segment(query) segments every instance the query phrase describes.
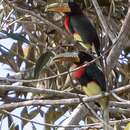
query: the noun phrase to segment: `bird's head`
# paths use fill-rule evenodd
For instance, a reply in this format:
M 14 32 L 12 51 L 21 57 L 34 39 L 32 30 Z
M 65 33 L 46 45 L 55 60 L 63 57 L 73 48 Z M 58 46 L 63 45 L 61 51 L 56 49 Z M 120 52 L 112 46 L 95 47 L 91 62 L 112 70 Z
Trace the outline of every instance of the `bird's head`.
M 68 63 L 68 61 L 75 64 L 76 65 L 80 66 L 81 65 L 85 62 L 89 62 L 93 60 L 92 56 L 89 54 L 82 51 L 77 51 L 75 52 L 68 52 L 60 54 L 54 57 L 53 60 L 53 61 L 57 62 L 55 61 L 67 61 Z
M 68 14 L 71 13 L 73 14 L 82 13 L 82 11 L 80 7 L 77 3 L 73 2 L 69 2 L 67 3 L 54 3 L 46 6 L 46 7 L 45 11 L 50 12 L 55 12 Z
M 74 71 L 72 74 L 74 78 L 79 79 L 85 74 L 86 66 L 84 66 L 82 67 L 83 64 L 89 62 L 93 60 L 92 56 L 82 51 L 77 51 L 79 52 L 75 51 L 77 52 L 69 52 L 60 54 L 54 57 L 53 60 L 55 62 L 60 62 L 58 61 L 62 62 L 61 61 L 65 62 L 66 61 L 72 63 L 74 63 L 74 66 L 72 67 L 80 67 L 79 69 Z

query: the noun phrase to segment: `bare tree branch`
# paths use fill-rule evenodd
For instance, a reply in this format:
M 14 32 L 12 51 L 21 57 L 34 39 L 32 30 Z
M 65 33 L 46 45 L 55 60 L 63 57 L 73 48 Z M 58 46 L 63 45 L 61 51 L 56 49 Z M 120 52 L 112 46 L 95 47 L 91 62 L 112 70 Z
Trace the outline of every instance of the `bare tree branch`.
M 54 100 L 50 99 L 52 100 L 32 100 L 20 102 L 17 102 L 8 104 L 4 104 L 0 106 L 1 111 L 3 109 L 15 108 L 14 109 L 18 107 L 26 106 L 35 105 L 57 105 L 55 104 L 59 105 L 72 104 L 76 104 L 80 103 L 80 100 L 77 95 L 77 98 L 66 99 Z M 109 96 L 113 94 L 114 93 L 121 93 L 126 91 L 127 89 L 127 92 L 130 88 L 130 85 L 126 85 L 128 86 L 124 86 L 113 90 L 108 93 L 107 92 L 103 94 L 98 95 L 89 97 L 86 97 L 82 99 L 84 103 L 85 102 L 88 102 L 95 101 L 105 96 Z M 130 101 L 126 102 L 120 102 L 120 107 L 123 107 L 126 106 L 124 107 L 128 106 L 126 107 L 130 106 Z M 119 106 L 118 102 L 115 102 L 111 105 L 116 106 L 116 105 Z M 22 86 L 22 89 L 20 88 L 19 90 L 25 89 Z M 16 87 L 14 87 L 13 89 L 14 91 Z M 49 92 L 48 90 L 49 94 L 51 93 L 50 90 Z M 35 89 L 39 92 L 40 88 L 39 90 Z M 62 95 L 61 93 L 63 92 L 59 93 Z M 64 91 L 63 94 L 64 96 Z M 53 92 L 52 90 L 52 92 L 52 94 Z
M 107 34 L 113 43 L 114 43 L 115 38 L 116 40 L 116 35 L 115 37 L 114 33 L 110 32 L 112 31 L 110 30 L 108 25 L 103 15 L 98 3 L 97 0 L 92 0 L 92 2 L 95 8 L 97 14 L 102 26 L 103 26 L 103 30 L 104 29 L 106 34 Z
M 108 33 L 108 35 L 111 40 L 113 44 L 115 44 L 113 48 L 111 50 L 108 57 L 107 58 L 107 68 L 108 66 L 107 70 L 108 68 L 107 72 L 110 73 L 112 68 L 116 65 L 117 61 L 118 58 L 121 53 L 122 50 L 129 45 L 130 45 L 130 41 L 128 37 L 130 36 L 130 31 L 129 33 L 130 27 L 130 9 L 129 7 L 128 12 L 124 21 L 124 23 L 119 33 L 118 38 L 116 38 L 109 28 L 109 27 L 104 17 L 98 4 L 97 0 L 92 0 L 92 2 L 95 8 L 101 23 L 106 33 L 107 35 Z
M 9 91 L 24 92 L 31 92 L 37 94 L 46 94 L 52 96 L 66 97 L 70 98 L 71 97 L 75 98 L 73 97 L 77 98 L 78 94 L 68 92 L 55 90 L 49 89 L 44 89 L 43 86 L 41 90 L 41 88 L 37 88 L 24 86 L 18 86 L 4 85 L 0 85 L 0 90 L 3 91 Z M 84 95 L 79 94 L 79 96 L 84 97 Z
M 122 50 L 125 49 L 125 48 L 128 44 L 130 41 L 129 37 L 130 35 L 130 30 L 129 32 L 130 28 L 130 9 L 129 7 L 127 14 L 125 18 L 124 23 L 119 33 L 116 43 L 112 49 L 111 50 L 107 58 L 107 72 L 110 73 L 111 69 L 116 65 L 117 61 L 118 58 L 121 53 Z
M 30 121 L 32 120 L 22 117 L 20 117 L 5 110 L 2 110 L 3 112 L 7 114 L 22 120 L 36 124 L 43 126 L 48 126 L 54 128 L 61 128 L 59 127 L 66 128 L 79 128 L 79 130 L 85 130 L 89 128 L 102 128 L 103 124 L 102 126 L 102 123 L 95 123 L 84 125 L 70 125 L 66 126 L 60 125 L 55 125 L 47 123 L 41 123 L 34 121 Z M 115 125 L 117 123 L 126 123 L 130 121 L 130 118 L 127 119 L 119 120 L 110 121 L 110 123 L 109 121 L 110 125 Z
M 74 110 L 72 114 L 71 113 L 70 117 L 65 120 L 61 125 L 66 126 L 78 124 L 86 115 L 87 111 L 86 113 L 87 109 L 86 108 L 83 104 L 79 104 Z M 66 128 L 62 127 L 57 130 L 73 130 L 73 128 Z
M 37 18 L 49 26 L 55 29 L 60 32 L 60 33 L 66 35 L 64 36 L 68 36 L 68 33 L 64 31 L 62 30 L 64 29 L 62 29 L 53 23 L 46 19 L 42 17 L 38 14 L 37 14 L 34 12 L 30 10 L 24 9 L 20 7 L 16 6 L 16 4 L 11 4 L 9 5 L 13 6 L 13 8 L 20 12 L 22 12 L 30 14 L 30 15 L 35 17 L 36 18 Z
M 102 128 L 102 124 L 100 123 L 95 123 L 91 124 L 91 127 L 81 128 L 78 130 L 86 130 L 86 128 L 95 129 L 101 129 Z M 121 123 L 126 123 L 130 121 L 130 118 L 126 119 L 112 121 L 109 122 L 110 125 L 113 125 Z M 90 125 L 89 123 L 88 126 Z

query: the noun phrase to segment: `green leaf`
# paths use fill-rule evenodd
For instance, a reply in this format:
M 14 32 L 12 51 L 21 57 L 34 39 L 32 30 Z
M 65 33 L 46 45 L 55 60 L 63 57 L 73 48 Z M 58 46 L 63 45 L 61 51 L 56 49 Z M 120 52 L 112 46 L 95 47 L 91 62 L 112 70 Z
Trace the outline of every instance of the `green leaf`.
M 29 117 L 27 107 L 24 107 L 22 111 L 21 112 L 21 116 L 24 118 L 29 119 Z M 22 126 L 25 126 L 28 122 L 29 121 L 23 120 L 22 122 Z
M 8 122 L 9 128 L 12 124 L 13 120 L 11 115 L 8 115 Z
M 54 53 L 49 51 L 47 52 L 42 54 L 37 61 L 36 64 L 34 71 L 34 78 L 36 78 L 40 75 L 39 74 L 43 68 L 45 68 L 49 62 L 52 57 L 54 57 Z
M 51 106 L 45 114 L 45 118 L 46 122 L 54 124 L 53 123 L 57 120 L 63 115 L 64 115 L 64 113 L 69 109 L 67 108 L 69 107 L 65 106 L 61 108 L 60 106 L 56 105 L 55 106 Z
M 16 125 L 14 129 L 11 130 L 20 130 L 19 125 Z
M 37 130 L 34 124 L 32 124 L 32 126 L 33 130 Z
M 18 125 L 14 126 L 16 125 L 13 123 L 10 128 L 10 130 L 19 130 L 20 129 Z
M 31 42 L 23 36 L 21 34 L 17 33 L 10 32 L 10 33 L 4 30 L 0 31 L 8 36 L 8 37 L 18 41 L 21 43 L 25 42 L 25 43 L 29 44 Z
M 6 116 L 8 117 L 8 125 L 10 130 L 15 130 L 15 125 L 13 119 L 11 115 Z
M 130 52 L 130 46 L 128 47 L 127 47 L 124 49 L 125 55 L 126 58 Z
M 130 130 L 130 121 L 124 129 L 125 130 Z
M 31 120 L 37 116 L 39 114 L 38 109 L 36 109 L 30 112 L 29 113 L 29 117 Z
M 44 111 L 40 109 L 39 112 L 39 113 L 42 118 L 45 114 Z
M 2 22 L 4 14 L 4 10 L 2 10 L 0 14 L 0 24 L 1 26 Z M 0 29 L 1 31 L 1 27 L 0 25 Z
M 129 41 L 130 39 L 130 34 L 128 37 Z
M 17 65 L 19 66 L 17 67 L 20 67 L 23 61 L 24 60 L 20 58 L 19 55 L 23 57 L 24 57 L 22 46 L 21 44 L 17 43 L 13 43 L 10 49 L 11 50 L 10 53 L 13 52 L 17 53 L 16 54 L 16 60 L 15 60 Z

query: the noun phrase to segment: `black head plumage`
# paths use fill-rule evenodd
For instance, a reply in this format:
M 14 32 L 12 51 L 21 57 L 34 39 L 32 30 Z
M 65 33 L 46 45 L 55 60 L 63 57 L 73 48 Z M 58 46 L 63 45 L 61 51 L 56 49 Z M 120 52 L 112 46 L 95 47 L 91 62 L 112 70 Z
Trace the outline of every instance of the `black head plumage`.
M 82 12 L 82 11 L 80 7 L 77 3 L 73 2 L 68 2 L 69 7 L 71 10 L 71 12 L 69 13 L 78 14 L 78 13 L 81 14 Z
M 80 51 L 78 52 L 78 56 L 80 60 L 80 62 L 78 63 L 74 63 L 77 64 L 82 64 L 86 61 L 87 62 L 89 62 L 93 60 L 93 57 L 89 54 L 82 51 Z

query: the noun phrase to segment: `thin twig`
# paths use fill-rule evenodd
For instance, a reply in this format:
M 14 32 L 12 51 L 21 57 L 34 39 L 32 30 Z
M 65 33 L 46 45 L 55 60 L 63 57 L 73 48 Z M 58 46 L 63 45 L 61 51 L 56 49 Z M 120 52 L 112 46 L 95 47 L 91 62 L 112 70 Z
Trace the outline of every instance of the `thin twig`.
M 68 74 L 68 71 L 65 71 L 65 72 L 57 74 L 58 75 L 48 76 L 50 77 L 36 79 L 28 80 L 14 79 L 4 77 L 0 77 L 0 80 L 6 80 L 12 82 L 22 82 L 26 83 L 39 82 L 41 81 L 48 80 L 59 77 L 60 76 L 62 76 Z M 83 67 L 88 66 L 93 63 L 100 59 L 102 56 L 100 56 L 91 61 L 86 63 L 83 65 L 79 67 L 76 67 L 76 68 L 69 71 L 69 74 L 71 71 L 71 73 L 77 70 L 78 70 Z M 108 52 L 107 50 L 104 54 Z
M 36 124 L 43 126 L 49 126 L 47 127 L 57 128 L 61 127 L 66 128 L 85 128 L 83 129 L 88 128 L 94 128 L 95 125 L 95 128 L 102 128 L 102 123 L 96 123 L 84 125 L 70 125 L 66 126 L 60 125 L 55 125 L 47 123 L 41 123 L 34 121 L 30 121 L 32 120 L 22 117 L 20 117 L 5 110 L 2 110 L 3 112 L 7 114 L 17 118 L 21 120 L 22 120 Z M 130 121 L 130 118 L 126 119 L 120 120 L 111 121 L 110 122 L 109 121 L 110 125 L 115 125 L 117 123 L 123 123 L 121 122 L 126 123 Z
M 98 0 L 91 0 L 94 6 L 99 19 L 105 31 L 105 32 L 109 37 L 114 44 L 116 40 L 115 41 L 116 37 L 114 34 L 115 33 L 110 32 L 112 31 L 110 30 L 108 25 L 103 15 L 99 5 L 97 1 Z
M 18 86 L 4 85 L 0 85 L 0 91 L 14 91 L 19 92 L 17 91 L 22 92 L 29 92 L 37 94 L 46 94 L 52 96 L 66 97 L 70 98 L 74 97 L 73 98 L 75 97 L 76 99 L 78 94 L 72 93 L 64 91 L 61 91 L 49 89 L 44 89 L 41 85 L 41 88 L 36 88 L 29 86 L 31 87 L 23 86 Z M 84 95 L 79 94 L 81 97 L 84 97 Z
M 72 99 L 68 99 L 52 100 L 53 99 L 49 100 L 32 100 L 20 102 L 17 102 L 8 104 L 4 104 L 0 106 L 0 110 L 4 109 L 15 108 L 24 106 L 37 105 L 56 105 L 71 104 L 76 104 L 80 103 L 80 102 L 79 98 L 71 98 Z M 98 95 L 89 97 L 85 97 L 82 99 L 84 103 L 85 102 L 90 102 L 95 101 L 105 96 L 109 96 L 113 94 L 111 93 L 119 93 L 123 92 L 127 90 L 127 92 L 129 88 L 130 90 L 130 85 L 126 85 L 128 86 L 124 86 L 120 88 L 118 88 L 113 90 L 108 93 L 107 92 L 103 94 Z M 126 107 L 130 106 L 130 101 L 126 102 L 113 102 L 109 103 L 112 104 L 114 106 Z M 13 90 L 15 90 L 14 87 Z M 1 90 L 1 86 L 0 88 Z M 16 88 L 18 88 L 17 86 Z M 75 96 L 77 97 L 77 95 Z
M 65 34 L 63 35 L 68 36 L 68 33 L 64 31 L 62 30 L 64 29 L 62 29 L 53 23 L 46 19 L 42 17 L 38 14 L 37 14 L 34 12 L 30 10 L 24 9 L 20 7 L 16 6 L 16 4 L 10 4 L 10 6 L 11 6 L 18 11 L 25 13 L 31 14 L 29 15 L 36 17 L 34 18 L 38 18 L 41 22 L 42 21 L 48 25 L 50 27 L 54 28 L 55 29 L 62 34 Z
M 110 73 L 112 68 L 116 65 L 118 60 L 117 60 L 119 56 L 120 55 L 122 50 L 125 49 L 125 46 L 126 48 L 129 42 L 130 41 L 128 37 L 129 37 L 130 33 L 129 29 L 130 31 L 130 8 L 129 8 L 126 16 L 124 22 L 124 24 L 123 24 L 118 36 L 117 40 L 117 44 L 115 44 L 113 48 L 111 50 L 107 58 L 107 70 L 108 74 Z
M 129 43 L 130 39 L 129 41 L 128 37 L 130 34 L 129 32 L 130 28 L 130 7 L 128 10 L 126 17 L 124 21 L 124 23 L 121 29 L 117 38 L 114 35 L 109 28 L 109 27 L 104 17 L 98 4 L 97 0 L 92 0 L 92 2 L 95 8 L 101 23 L 106 33 L 106 35 L 107 33 L 113 44 L 114 43 L 115 45 L 110 52 L 108 57 L 107 58 L 107 70 L 108 74 L 110 73 L 112 68 L 114 67 L 117 62 L 117 60 L 119 56 L 120 55 L 122 50 L 127 46 L 128 46 L 130 42 Z M 115 43 L 116 41 L 116 45 Z

